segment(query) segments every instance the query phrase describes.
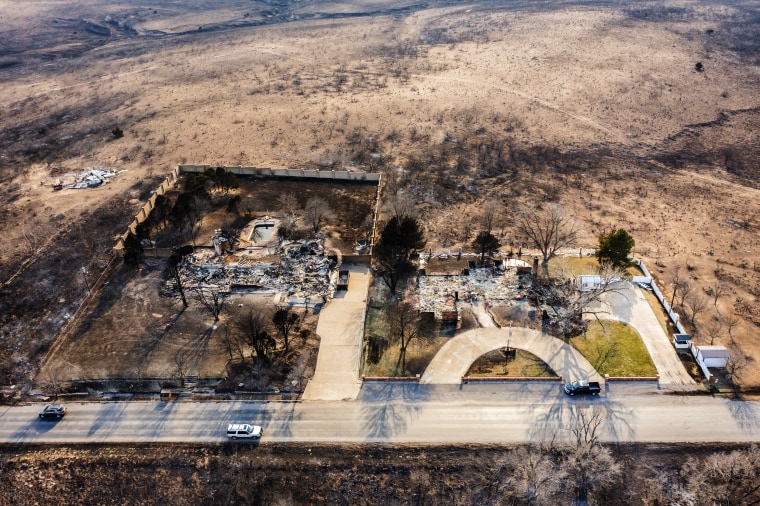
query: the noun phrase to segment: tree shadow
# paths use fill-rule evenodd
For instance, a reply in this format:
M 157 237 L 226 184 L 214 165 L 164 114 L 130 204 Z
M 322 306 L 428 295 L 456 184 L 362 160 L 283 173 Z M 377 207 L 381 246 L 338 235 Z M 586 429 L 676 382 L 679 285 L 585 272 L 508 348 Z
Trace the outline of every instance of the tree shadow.
M 297 403 L 292 402 L 281 405 L 285 407 L 277 411 L 278 417 L 278 421 L 280 425 L 277 429 L 274 430 L 273 435 L 279 437 L 292 437 L 292 424 L 297 421 L 301 420 L 302 416 L 300 412 L 296 414 L 296 409 Z M 265 426 L 260 423 L 259 425 Z
M 183 306 L 176 315 L 172 317 L 169 323 L 165 325 L 163 329 L 156 333 L 145 343 L 140 343 L 132 348 L 128 355 L 135 357 L 135 361 L 142 367 L 149 361 L 153 353 L 161 344 L 164 340 L 172 331 L 179 320 L 185 312 L 187 308 Z
M 364 382 L 359 397 L 362 403 L 363 428 L 366 434 L 366 441 L 382 440 L 405 433 L 411 421 L 415 419 L 421 408 L 421 404 L 427 400 L 429 395 L 427 387 L 414 382 Z
M 98 436 L 104 439 L 112 432 L 121 421 L 120 418 L 128 406 L 124 403 L 112 402 L 104 404 L 87 432 L 88 437 Z
M 730 413 L 739 427 L 744 431 L 754 435 L 759 428 L 760 430 L 760 407 L 753 403 L 738 398 L 738 399 L 727 401 L 729 402 L 728 407 Z
M 198 374 L 200 370 L 205 362 L 208 355 L 209 343 L 217 326 L 212 325 L 199 333 L 181 346 L 177 353 L 182 355 L 188 373 Z
M 554 398 L 555 400 L 545 412 L 543 403 L 526 408 L 534 422 L 529 432 L 530 441 L 537 442 L 555 440 L 565 441 L 570 434 L 568 429 L 577 425 L 585 414 L 591 412 L 598 413 L 602 418 L 600 437 L 604 440 L 612 441 L 629 440 L 635 436 L 634 424 L 636 417 L 632 409 L 619 402 L 602 397 L 576 398 L 569 398 L 560 390 Z

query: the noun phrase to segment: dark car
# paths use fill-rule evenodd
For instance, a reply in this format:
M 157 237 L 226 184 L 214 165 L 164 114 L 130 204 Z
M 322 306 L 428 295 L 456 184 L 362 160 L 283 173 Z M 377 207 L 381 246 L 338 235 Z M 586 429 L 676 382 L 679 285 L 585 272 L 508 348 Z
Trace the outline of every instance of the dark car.
M 50 419 L 59 420 L 65 415 L 66 409 L 64 405 L 58 404 L 50 404 L 42 409 L 39 413 L 39 419 Z
M 574 382 L 565 384 L 564 389 L 565 393 L 571 396 L 583 394 L 587 394 L 595 396 L 598 395 L 601 390 L 600 384 L 597 382 L 576 381 Z

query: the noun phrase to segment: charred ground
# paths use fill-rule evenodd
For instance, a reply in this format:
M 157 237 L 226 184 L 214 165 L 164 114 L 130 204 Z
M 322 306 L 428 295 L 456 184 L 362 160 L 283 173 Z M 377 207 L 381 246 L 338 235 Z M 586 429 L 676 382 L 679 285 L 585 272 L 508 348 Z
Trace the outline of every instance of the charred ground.
M 231 444 L 212 446 L 177 445 L 159 446 L 7 447 L 0 448 L 0 474 L 7 485 L 0 494 L 0 501 L 9 504 L 37 504 L 67 497 L 79 503 L 122 504 L 125 499 L 130 504 L 314 504 L 529 504 L 530 492 L 525 491 L 525 477 L 517 469 L 530 450 L 526 447 L 440 446 L 368 446 L 280 445 L 263 443 L 259 445 Z M 612 445 L 612 456 L 621 467 L 617 480 L 593 491 L 591 498 L 594 504 L 641 505 L 673 500 L 690 492 L 699 505 L 712 499 L 757 499 L 757 492 L 750 491 L 740 483 L 730 484 L 711 478 L 697 484 L 692 481 L 696 475 L 706 477 L 699 463 L 722 457 L 733 451 L 747 451 L 744 445 L 681 446 L 683 445 Z M 556 503 L 571 504 L 576 497 L 569 478 L 559 492 L 548 497 Z

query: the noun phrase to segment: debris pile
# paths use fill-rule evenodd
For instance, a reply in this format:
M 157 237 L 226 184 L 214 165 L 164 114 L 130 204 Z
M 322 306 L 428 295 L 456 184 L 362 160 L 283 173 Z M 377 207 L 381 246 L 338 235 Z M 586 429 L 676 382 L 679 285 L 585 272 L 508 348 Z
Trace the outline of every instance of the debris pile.
M 420 276 L 418 280 L 418 306 L 420 312 L 433 312 L 438 319 L 452 299 L 469 301 L 474 300 L 505 301 L 522 298 L 525 294 L 515 269 L 502 270 L 497 268 L 473 268 L 459 275 L 432 275 Z
M 370 251 L 370 241 L 367 239 L 362 239 L 357 241 L 354 247 L 355 254 L 368 254 Z
M 249 258 L 237 254 L 220 256 L 213 250 L 198 250 L 184 258 L 180 266 L 181 274 L 189 287 L 215 288 L 225 293 L 236 291 L 263 290 L 285 293 L 289 299 L 302 299 L 322 297 L 331 298 L 334 290 L 337 274 L 335 270 L 336 261 L 327 256 L 321 240 L 287 243 L 279 249 L 279 262 L 254 262 Z
M 126 170 L 118 171 L 110 169 L 105 169 L 102 167 L 88 167 L 77 173 L 69 173 L 62 175 L 67 180 L 56 179 L 53 185 L 54 190 L 59 190 L 63 188 L 81 189 L 97 187 L 108 182 L 110 178 Z

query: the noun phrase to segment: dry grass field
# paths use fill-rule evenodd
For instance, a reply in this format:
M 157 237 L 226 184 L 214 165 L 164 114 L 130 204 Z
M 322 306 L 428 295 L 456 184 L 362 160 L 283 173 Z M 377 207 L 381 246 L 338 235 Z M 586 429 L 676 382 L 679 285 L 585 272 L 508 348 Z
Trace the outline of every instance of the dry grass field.
M 678 267 L 698 292 L 711 292 L 720 280 L 721 294 L 693 319 L 698 342 L 704 342 L 718 315 L 739 320 L 716 339 L 721 343 L 735 342 L 748 359 L 739 374 L 746 387 L 760 387 L 760 99 L 760 13 L 756 1 L 599 3 L 589 2 L 441 2 L 422 4 L 403 1 L 305 2 L 197 2 L 188 7 L 170 1 L 116 3 L 105 0 L 74 4 L 62 1 L 23 3 L 0 0 L 0 234 L 0 329 L 3 383 L 27 384 L 53 340 L 109 260 L 111 244 L 162 177 L 177 163 L 364 169 L 384 172 L 391 191 L 411 194 L 421 212 L 431 249 L 469 247 L 483 203 L 494 200 L 502 204 L 498 229 L 503 244 L 522 243 L 509 216 L 519 207 L 558 202 L 583 223 L 582 247 L 595 247 L 597 235 L 624 226 L 636 239 L 635 254 L 645 260 L 667 295 L 672 274 Z M 89 165 L 124 170 L 108 184 L 94 189 L 52 191 L 54 179 Z
M 536 504 L 529 486 L 536 482 L 542 498 L 552 504 L 574 504 L 573 479 L 565 474 L 571 463 L 551 454 L 553 466 L 529 472 L 538 449 L 510 446 L 459 445 L 455 446 L 278 444 L 264 442 L 260 445 L 230 444 L 203 446 L 188 444 L 162 445 L 93 445 L 74 447 L 4 447 L 0 449 L 0 476 L 8 486 L 0 488 L 0 501 L 6 504 L 26 504 L 59 503 L 62 497 L 85 504 L 137 504 L 152 505 L 175 504 L 380 504 L 387 505 L 432 504 L 476 505 Z M 590 495 L 590 504 L 642 505 L 676 503 L 685 497 L 697 504 L 751 502 L 759 497 L 752 485 L 756 474 L 746 474 L 733 455 L 757 455 L 745 445 L 682 445 L 640 444 L 611 446 L 610 450 L 616 464 L 614 480 L 596 485 Z M 560 475 L 561 490 L 548 476 Z M 712 463 L 721 472 L 704 472 Z M 757 464 L 752 461 L 750 470 L 757 473 Z

